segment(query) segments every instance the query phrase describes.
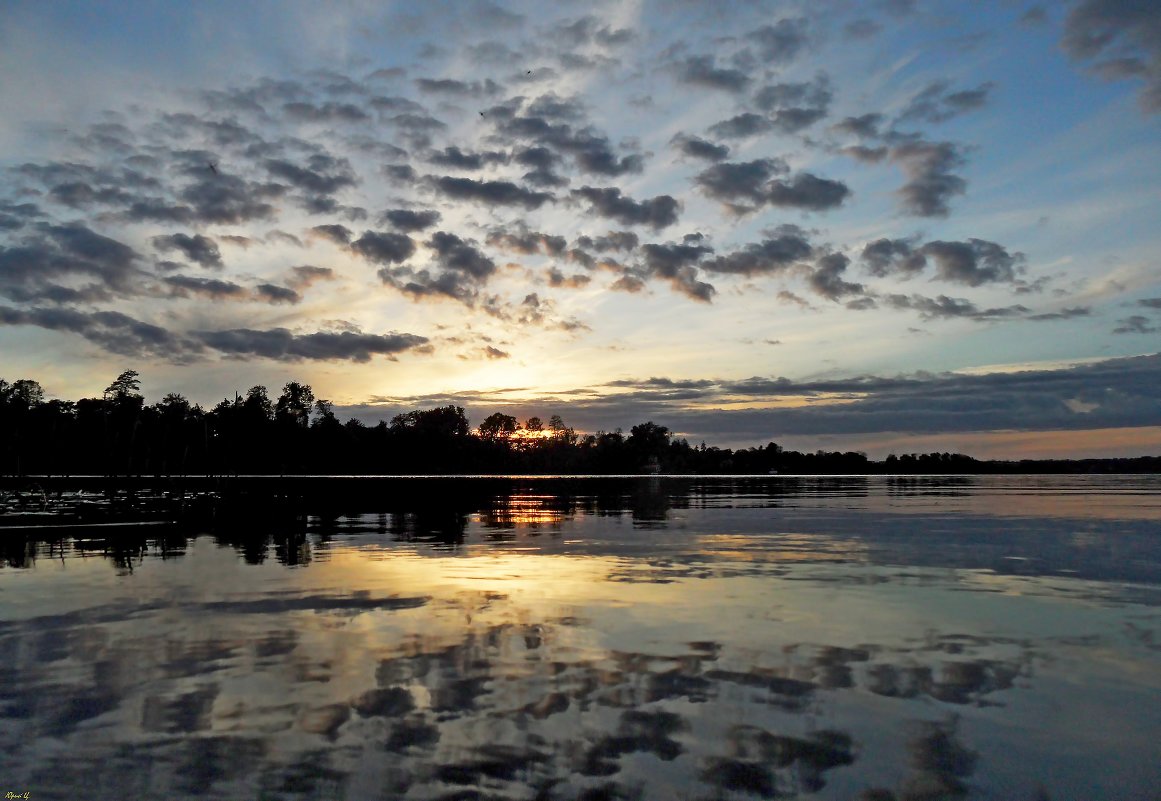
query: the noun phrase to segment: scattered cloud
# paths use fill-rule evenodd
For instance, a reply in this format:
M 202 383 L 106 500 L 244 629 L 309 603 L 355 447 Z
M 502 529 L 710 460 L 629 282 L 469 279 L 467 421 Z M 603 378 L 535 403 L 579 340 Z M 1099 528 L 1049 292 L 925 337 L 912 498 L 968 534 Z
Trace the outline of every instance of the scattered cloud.
M 264 330 L 244 329 L 194 332 L 194 336 L 206 347 L 231 357 L 244 359 L 257 358 L 294 362 L 306 360 L 368 362 L 375 355 L 391 356 L 422 345 L 428 341 L 425 337 L 395 333 L 384 335 L 357 333 L 349 331 L 296 334 L 284 327 Z
M 1161 9 L 1154 3 L 1131 0 L 1081 0 L 1071 7 L 1064 21 L 1061 45 L 1070 58 L 1086 65 L 1087 69 L 1108 80 L 1135 79 L 1143 81 L 1144 85 L 1139 94 L 1140 107 L 1148 114 L 1161 113 Z
M 698 137 L 684 134 L 677 134 L 669 143 L 682 154 L 689 157 L 712 161 L 721 161 L 729 156 L 730 150 L 728 146 L 714 143 Z
M 177 251 L 184 255 L 187 260 L 208 268 L 219 268 L 223 267 L 220 250 L 216 242 L 209 238 L 199 234 L 191 236 L 181 233 L 157 236 L 152 239 L 153 246 L 160 252 L 165 253 Z
M 604 188 L 585 186 L 570 193 L 573 198 L 587 202 L 591 214 L 614 220 L 624 225 L 646 225 L 655 231 L 677 223 L 680 203 L 670 195 L 661 195 L 648 200 L 638 201 L 623 195 L 618 187 L 608 187 Z

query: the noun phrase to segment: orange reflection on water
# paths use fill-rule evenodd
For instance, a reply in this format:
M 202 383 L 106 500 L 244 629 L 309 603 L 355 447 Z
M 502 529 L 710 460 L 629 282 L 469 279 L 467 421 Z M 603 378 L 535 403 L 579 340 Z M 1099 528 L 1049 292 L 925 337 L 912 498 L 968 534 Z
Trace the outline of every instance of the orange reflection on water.
M 551 508 L 546 505 L 552 496 L 521 495 L 508 497 L 490 509 L 475 516 L 475 520 L 487 528 L 519 529 L 524 528 L 536 528 L 542 526 L 558 527 L 565 515 L 559 510 Z

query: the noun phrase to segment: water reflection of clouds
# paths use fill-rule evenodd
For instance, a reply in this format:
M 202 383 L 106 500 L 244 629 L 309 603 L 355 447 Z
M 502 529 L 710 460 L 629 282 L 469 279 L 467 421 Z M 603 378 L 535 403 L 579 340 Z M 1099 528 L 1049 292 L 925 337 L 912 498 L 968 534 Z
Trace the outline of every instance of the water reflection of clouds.
M 704 603 L 739 581 L 769 583 L 770 576 L 683 578 L 673 585 L 635 585 L 631 618 L 620 615 L 620 589 L 601 581 L 629 560 L 518 555 L 462 559 L 437 583 L 439 561 L 421 559 L 368 563 L 359 552 L 340 550 L 310 570 L 324 573 L 313 591 L 289 598 L 284 580 L 242 598 L 146 604 L 133 616 L 129 606 L 38 618 L 0 628 L 3 651 L 17 656 L 4 667 L 3 745 L 17 776 L 48 795 L 78 786 L 112 788 L 123 771 L 144 795 L 257 794 L 309 797 L 370 785 L 397 797 L 429 798 L 479 791 L 501 798 L 528 798 L 532 787 L 552 798 L 648 796 L 660 770 L 665 787 L 770 797 L 823 790 L 837 769 L 858 768 L 861 734 L 808 722 L 820 718 L 858 719 L 860 693 L 901 704 L 890 715 L 897 725 L 932 714 L 926 705 L 983 709 L 1033 681 L 1036 654 L 1050 643 L 948 633 L 899 632 L 862 612 L 856 626 L 826 629 L 833 641 L 795 639 L 816 629 L 805 623 L 779 626 L 782 635 L 741 627 Z M 869 797 L 914 799 L 963 794 L 975 762 L 951 725 L 937 720 L 917 724 L 900 759 L 911 770 L 892 788 L 864 787 Z M 746 585 L 734 613 L 759 610 L 775 599 L 810 610 L 827 590 L 759 593 Z M 200 545 L 187 555 L 186 570 L 221 568 Z M 322 590 L 345 580 L 362 588 L 363 596 Z M 509 588 L 504 594 L 479 587 L 481 582 Z M 432 600 L 411 593 L 426 584 Z M 712 639 L 688 640 L 689 633 L 713 634 Z M 514 570 L 529 579 L 508 585 Z M 700 584 L 707 594 L 688 597 Z
M 1120 716 L 1115 740 L 1078 739 L 1068 708 L 1143 708 L 1156 693 L 1157 600 L 1097 569 L 1100 580 L 1000 573 L 975 567 L 993 540 L 981 522 L 847 511 L 787 509 L 749 489 L 742 509 L 707 491 L 674 496 L 652 481 L 637 492 L 650 498 L 639 514 L 631 512 L 632 494 L 566 499 L 542 495 L 507 500 L 495 515 L 468 508 L 293 516 L 261 526 L 227 527 L 164 549 L 149 539 L 112 549 L 64 549 L 64 561 L 0 575 L 20 577 L 21 604 L 1 584 L 0 759 L 6 777 L 45 797 L 70 796 L 81 786 L 94 798 L 155 797 L 625 798 L 822 796 L 910 801 L 1017 787 L 1029 798 L 1038 781 L 1053 789 L 1051 760 L 1004 767 L 1003 753 L 1022 751 L 1005 715 L 1015 706 L 1079 765 L 1145 760 L 1158 732 L 1146 716 Z M 1128 544 L 1058 535 L 1056 564 L 1075 564 L 1096 547 L 1126 558 L 1145 551 L 1128 525 Z M 1009 531 L 1007 544 L 1051 542 L 1051 526 L 1034 524 Z M 917 518 L 930 527 L 899 532 Z

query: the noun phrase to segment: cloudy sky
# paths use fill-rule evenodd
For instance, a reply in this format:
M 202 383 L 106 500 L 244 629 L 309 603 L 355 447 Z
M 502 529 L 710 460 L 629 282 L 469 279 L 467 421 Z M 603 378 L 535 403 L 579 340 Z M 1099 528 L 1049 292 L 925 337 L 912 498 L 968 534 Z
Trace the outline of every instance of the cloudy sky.
M 833 0 L 807 3 L 406 3 L 127 3 L 5 2 L 0 19 L 0 377 L 38 379 L 53 398 L 97 395 L 122 369 L 138 369 L 148 401 L 174 390 L 207 407 L 253 385 L 305 381 L 346 415 L 370 421 L 447 402 L 465 406 L 473 424 L 493 412 L 561 417 L 584 432 L 655 421 L 694 441 L 734 447 L 767 443 L 887 452 L 960 450 L 983 456 L 1161 453 L 1161 5 L 1133 0 L 985 3 Z

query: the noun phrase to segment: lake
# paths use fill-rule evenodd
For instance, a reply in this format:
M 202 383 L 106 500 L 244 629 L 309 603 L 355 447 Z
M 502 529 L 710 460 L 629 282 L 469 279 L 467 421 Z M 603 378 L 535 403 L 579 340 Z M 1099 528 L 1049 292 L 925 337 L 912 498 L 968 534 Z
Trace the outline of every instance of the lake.
M 90 525 L 0 531 L 0 790 L 39 799 L 322 798 L 371 799 L 896 799 L 1161 799 L 1161 476 L 736 477 L 364 479 L 241 480 L 225 495 L 111 497 L 44 493 L 40 524 L 66 519 L 62 508 L 137 510 L 133 522 L 176 519 L 177 525 Z

